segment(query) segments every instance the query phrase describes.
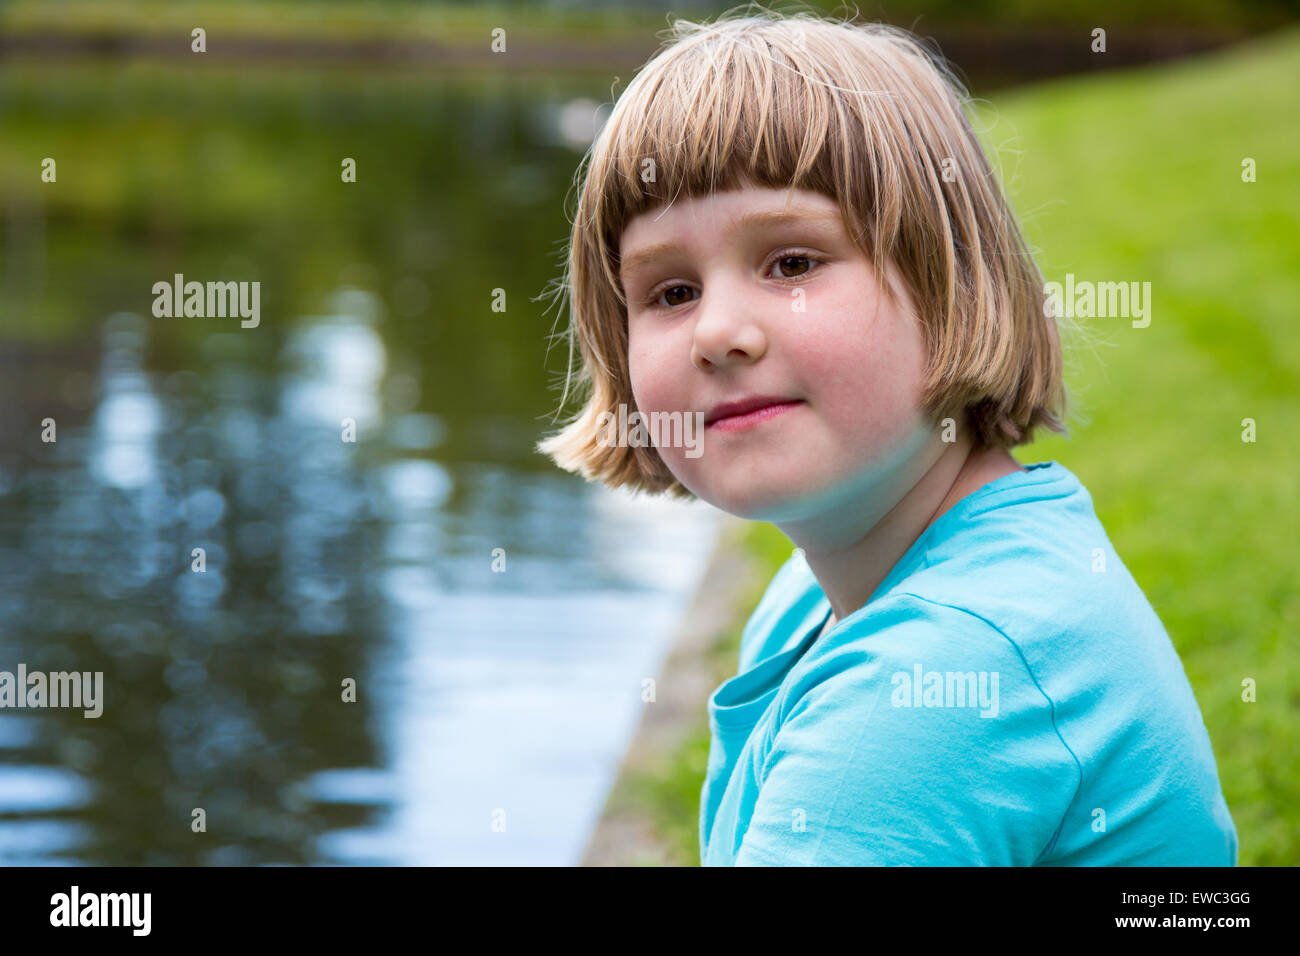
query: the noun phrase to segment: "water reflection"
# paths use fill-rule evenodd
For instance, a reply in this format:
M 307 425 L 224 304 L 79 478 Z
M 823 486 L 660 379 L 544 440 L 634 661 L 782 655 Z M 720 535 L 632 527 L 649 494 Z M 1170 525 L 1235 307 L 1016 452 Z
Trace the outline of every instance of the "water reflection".
M 33 155 L 75 132 L 76 149 L 96 157 L 93 177 L 63 177 L 56 191 L 28 176 L 0 182 L 0 670 L 103 672 L 104 708 L 97 720 L 61 709 L 0 711 L 0 863 L 575 863 L 640 712 L 641 679 L 654 675 L 713 536 L 709 511 L 648 503 L 592 488 L 551 468 L 531 449 L 559 392 L 548 390 L 562 356 L 545 351 L 555 317 L 535 298 L 557 272 L 572 170 L 604 115 L 602 78 L 538 77 L 514 86 L 376 72 L 124 70 L 116 63 L 30 63 L 0 63 L 0 140 Z M 223 319 L 152 317 L 149 289 L 178 272 L 204 280 L 262 281 L 262 322 L 253 330 Z M 337 157 L 358 156 L 358 183 L 339 182 Z M 496 289 L 508 291 L 508 313 L 491 309 Z M 356 702 L 340 699 L 344 680 L 356 680 Z M 56 423 L 57 441 L 40 441 L 46 418 Z
M 196 369 L 166 373 L 149 368 L 150 322 L 121 312 L 102 322 L 94 406 L 81 422 L 65 417 L 41 459 L 5 472 L 0 527 L 0 594 L 6 623 L 0 669 L 103 671 L 105 710 L 93 721 L 67 709 L 0 713 L 0 863 L 215 864 L 276 863 L 576 863 L 640 709 L 640 680 L 654 675 L 711 540 L 709 513 L 596 491 L 558 474 L 522 472 L 489 453 L 504 442 L 523 455 L 538 430 L 518 421 L 461 415 L 456 426 L 483 457 L 442 462 L 437 455 L 450 430 L 443 417 L 410 409 L 420 384 L 391 371 L 379 325 L 383 303 L 359 289 L 342 289 L 330 314 L 296 322 L 267 371 L 250 354 L 268 340 L 232 330 L 205 338 Z M 356 680 L 356 703 L 340 699 L 346 678 Z M 356 442 L 345 441 L 345 418 L 355 424 Z M 193 830 L 199 807 L 207 830 Z

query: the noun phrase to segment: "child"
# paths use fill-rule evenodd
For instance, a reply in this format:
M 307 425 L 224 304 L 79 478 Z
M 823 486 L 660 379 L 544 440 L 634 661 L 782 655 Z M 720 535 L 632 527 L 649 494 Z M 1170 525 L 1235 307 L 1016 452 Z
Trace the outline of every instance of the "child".
M 1109 541 L 1078 478 L 1055 460 L 1022 466 L 1008 453 L 1042 426 L 1065 434 L 1060 338 L 1036 267 L 963 110 L 963 89 L 909 34 L 893 28 L 768 14 L 675 25 L 676 38 L 633 79 L 592 147 L 576 213 L 566 279 L 586 401 L 576 419 L 538 446 L 563 467 L 612 486 L 702 499 L 739 517 L 775 523 L 799 548 L 773 579 L 743 632 L 738 672 L 707 701 L 712 737 L 699 821 L 702 863 L 744 865 L 1236 865 L 1237 840 L 1200 710 L 1165 629 Z M 692 417 L 704 427 L 694 455 L 679 441 Z

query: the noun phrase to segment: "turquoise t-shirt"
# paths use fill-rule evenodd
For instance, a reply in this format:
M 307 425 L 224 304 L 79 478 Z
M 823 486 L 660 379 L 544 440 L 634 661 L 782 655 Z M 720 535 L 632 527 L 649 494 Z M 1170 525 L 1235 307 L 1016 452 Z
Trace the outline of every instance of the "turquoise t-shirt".
M 832 608 L 801 555 L 781 567 L 743 630 L 737 675 L 717 687 L 708 703 L 712 739 L 701 801 L 701 860 L 704 865 L 898 865 L 1235 866 L 1239 846 L 1204 721 L 1178 656 L 1160 620 L 1111 545 L 1085 488 L 1070 470 L 1051 460 L 996 479 L 955 504 L 915 541 L 864 606 L 818 635 Z

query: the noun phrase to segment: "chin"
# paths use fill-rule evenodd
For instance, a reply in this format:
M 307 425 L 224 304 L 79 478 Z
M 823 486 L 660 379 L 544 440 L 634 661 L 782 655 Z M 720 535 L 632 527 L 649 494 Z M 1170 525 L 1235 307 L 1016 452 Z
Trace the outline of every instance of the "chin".
M 747 520 L 775 522 L 797 516 L 803 496 L 800 491 L 779 480 L 749 473 L 734 481 L 706 481 L 678 480 L 700 499 L 733 516 Z

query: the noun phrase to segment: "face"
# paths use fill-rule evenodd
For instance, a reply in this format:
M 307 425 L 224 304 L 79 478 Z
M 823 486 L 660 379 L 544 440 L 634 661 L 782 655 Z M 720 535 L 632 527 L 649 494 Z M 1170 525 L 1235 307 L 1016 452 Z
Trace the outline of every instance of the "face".
M 922 331 L 896 273 L 889 276 L 901 305 L 879 290 L 871 263 L 849 238 L 835 200 L 810 191 L 748 187 L 674 203 L 631 220 L 621 238 L 621 277 L 628 301 L 629 366 L 636 407 L 641 412 L 703 412 L 705 429 L 697 451 L 659 443 L 658 452 L 677 479 L 701 499 L 740 517 L 778 522 L 808 521 L 850 507 L 870 507 L 869 496 L 888 497 L 887 489 L 906 486 L 936 457 L 935 427 L 919 406 L 925 359 Z

